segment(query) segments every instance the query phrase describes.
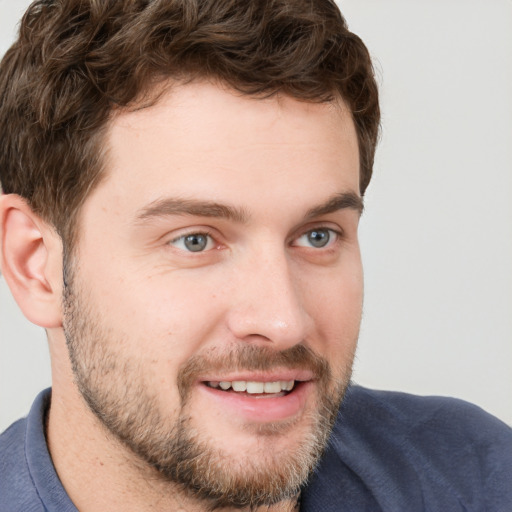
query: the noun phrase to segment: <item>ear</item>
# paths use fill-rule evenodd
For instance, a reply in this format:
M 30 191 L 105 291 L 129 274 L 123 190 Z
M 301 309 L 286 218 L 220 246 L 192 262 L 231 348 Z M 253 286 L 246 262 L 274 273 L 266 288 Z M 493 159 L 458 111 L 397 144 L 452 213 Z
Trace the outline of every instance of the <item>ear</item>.
M 0 265 L 1 271 L 17 303 L 24 314 L 31 322 L 45 328 L 53 328 L 62 326 L 62 245 L 60 237 L 52 227 L 35 214 L 24 199 L 14 194 L 5 194 L 0 196 Z

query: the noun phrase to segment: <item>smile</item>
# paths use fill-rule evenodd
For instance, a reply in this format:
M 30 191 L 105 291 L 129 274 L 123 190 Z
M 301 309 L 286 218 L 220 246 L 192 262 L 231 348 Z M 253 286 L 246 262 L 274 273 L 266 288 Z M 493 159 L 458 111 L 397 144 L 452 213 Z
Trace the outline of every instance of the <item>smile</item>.
M 277 381 L 269 382 L 236 380 L 234 381 L 210 381 L 206 382 L 206 385 L 212 388 L 227 391 L 231 390 L 235 392 L 241 392 L 251 394 L 273 394 L 292 391 L 295 385 L 295 380 Z
M 310 370 L 280 370 L 268 375 L 262 372 L 248 372 L 244 374 L 219 376 L 209 375 L 198 381 L 199 396 L 204 397 L 205 401 L 201 407 L 219 407 L 223 414 L 233 419 L 246 421 L 256 424 L 262 424 L 279 421 L 288 420 L 299 417 L 303 412 L 309 399 L 311 403 L 315 402 L 314 394 L 317 385 L 315 377 Z

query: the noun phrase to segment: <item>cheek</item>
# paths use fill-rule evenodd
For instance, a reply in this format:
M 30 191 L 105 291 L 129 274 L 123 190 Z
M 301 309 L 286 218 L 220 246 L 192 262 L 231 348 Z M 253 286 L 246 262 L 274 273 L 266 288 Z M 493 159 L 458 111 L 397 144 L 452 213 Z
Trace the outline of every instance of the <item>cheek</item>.
M 222 305 L 211 279 L 204 279 L 200 276 L 184 275 L 170 273 L 146 279 L 145 282 L 139 284 L 140 292 L 137 301 L 140 311 L 134 313 L 139 318 L 143 317 L 143 323 L 147 329 L 164 337 L 170 342 L 188 346 L 191 353 L 195 351 L 202 338 L 212 331 L 222 315 Z
M 181 340 L 187 335 L 208 326 L 208 316 L 214 315 L 214 296 L 211 285 L 202 277 L 168 268 L 158 269 L 124 265 L 122 260 L 111 259 L 110 264 L 103 264 L 84 269 L 91 302 L 114 329 L 128 334 L 130 338 L 141 337 L 151 341 L 150 345 L 155 346 L 161 341 L 164 345 L 168 345 L 171 337 L 177 337 Z
M 151 388 L 160 390 L 166 396 L 175 392 L 175 380 L 179 367 L 195 352 L 194 333 L 201 324 L 186 314 L 186 304 L 178 300 L 179 292 L 172 287 L 162 285 L 162 281 L 147 279 L 133 279 L 134 274 L 125 274 L 129 277 L 116 276 L 112 274 L 103 276 L 89 272 L 81 287 L 84 292 L 84 298 L 91 312 L 92 321 L 99 327 L 98 334 L 103 338 L 101 342 L 107 346 L 109 352 L 117 354 L 116 358 L 137 370 Z
M 361 265 L 356 260 L 351 266 L 346 265 L 342 271 L 335 272 L 318 282 L 316 286 L 311 284 L 306 290 L 307 310 L 314 321 L 317 338 L 320 345 L 319 349 L 326 356 L 342 363 L 352 358 L 357 342 L 362 314 L 363 292 L 363 278 Z

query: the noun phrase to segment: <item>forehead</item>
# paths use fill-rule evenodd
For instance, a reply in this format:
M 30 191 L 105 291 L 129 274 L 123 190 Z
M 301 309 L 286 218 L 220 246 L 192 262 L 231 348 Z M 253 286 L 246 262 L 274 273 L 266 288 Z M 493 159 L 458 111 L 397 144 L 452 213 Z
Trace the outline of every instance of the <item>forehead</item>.
M 115 202 L 136 192 L 132 205 L 154 201 L 164 194 L 192 197 L 202 195 L 215 200 L 241 201 L 253 199 L 259 194 L 279 188 L 280 196 L 297 193 L 304 194 L 306 190 L 318 189 L 320 194 L 333 195 L 332 186 L 359 192 L 359 155 L 355 127 L 350 113 L 342 101 L 331 103 L 314 103 L 295 100 L 287 96 L 279 95 L 264 99 L 245 96 L 219 85 L 201 82 L 177 86 L 161 95 L 155 105 L 137 110 L 117 112 L 111 122 L 107 134 L 108 159 L 106 183 L 99 187 L 109 187 L 109 202 Z
M 269 97 L 262 97 L 246 95 L 234 90 L 221 82 L 194 81 L 186 84 L 170 82 L 149 93 L 149 98 L 156 97 L 155 102 L 146 107 L 118 110 L 110 123 L 110 142 L 114 141 L 118 132 L 138 129 L 148 131 L 152 129 L 171 128 L 173 124 L 179 125 L 180 133 L 186 136 L 190 129 L 211 139 L 217 133 L 224 137 L 233 123 L 252 131 L 255 138 L 259 132 L 264 138 L 266 132 L 279 125 L 279 121 L 293 121 L 298 132 L 313 123 L 326 125 L 333 130 L 332 136 L 346 136 L 356 134 L 350 111 L 344 101 L 340 98 L 331 102 L 315 102 L 300 100 L 279 92 Z M 325 129 L 316 132 L 321 139 L 326 137 Z M 283 138 L 274 142 L 278 143 L 285 141 L 286 132 L 282 132 Z M 230 135 L 239 134 L 242 138 L 244 134 L 237 130 Z

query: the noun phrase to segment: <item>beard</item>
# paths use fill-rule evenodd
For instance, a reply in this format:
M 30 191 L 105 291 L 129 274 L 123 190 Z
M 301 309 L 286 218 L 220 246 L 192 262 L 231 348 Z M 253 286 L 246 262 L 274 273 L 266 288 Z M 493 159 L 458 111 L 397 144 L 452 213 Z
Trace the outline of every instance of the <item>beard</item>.
M 334 378 L 330 364 L 302 343 L 282 352 L 241 342 L 221 352 L 194 355 L 180 367 L 176 378 L 180 398 L 173 411 L 163 411 L 154 385 L 150 385 L 150 369 L 137 358 L 123 353 L 124 337 L 105 322 L 105 317 L 92 308 L 93 300 L 86 301 L 87 294 L 69 278 L 64 288 L 64 331 L 76 385 L 89 408 L 107 430 L 133 453 L 143 469 L 154 468 L 159 479 L 177 486 L 185 496 L 204 502 L 211 510 L 222 507 L 255 508 L 293 498 L 299 493 L 324 451 L 342 399 L 350 380 L 352 358 L 339 379 Z M 190 405 L 192 389 L 199 376 L 209 372 L 227 373 L 242 370 L 269 370 L 277 369 L 304 369 L 313 372 L 317 393 L 314 407 L 297 419 L 257 425 L 248 425 L 247 429 L 258 444 L 257 452 L 235 457 L 224 452 L 213 437 L 201 430 L 201 421 L 194 421 Z M 286 443 L 286 449 L 272 450 L 273 441 L 287 439 L 293 431 L 297 441 Z M 141 340 L 141 348 L 146 340 Z

